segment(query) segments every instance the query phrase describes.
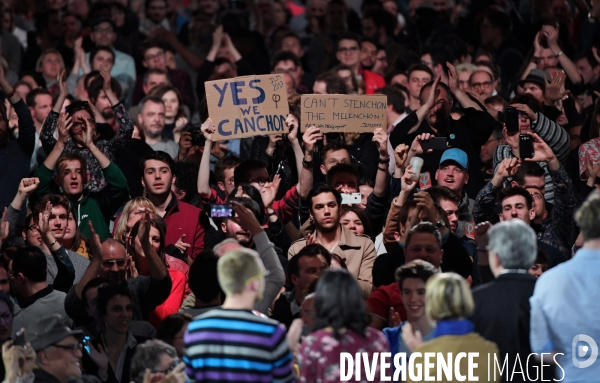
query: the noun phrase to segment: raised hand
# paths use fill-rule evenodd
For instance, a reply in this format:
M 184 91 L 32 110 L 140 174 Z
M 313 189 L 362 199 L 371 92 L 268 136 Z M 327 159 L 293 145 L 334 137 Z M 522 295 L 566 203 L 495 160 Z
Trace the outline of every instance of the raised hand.
M 181 116 L 175 121 L 175 127 L 173 131 L 174 133 L 181 132 L 182 129 L 187 125 L 188 121 L 187 117 Z
M 111 84 L 111 77 L 110 72 L 107 66 L 103 65 L 100 68 L 100 74 L 104 80 L 103 85 L 103 90 L 106 92 L 112 91 Z
M 439 91 L 437 87 L 441 79 L 441 76 L 438 76 L 434 81 L 430 89 L 432 89 L 431 90 L 425 104 L 422 105 L 425 106 L 428 112 L 434 105 L 436 100 L 438 95 L 439 95 Z
M 69 132 L 72 128 L 72 120 L 71 116 L 67 114 L 64 110 L 61 110 L 58 121 L 57 130 L 58 139 L 57 141 L 65 144 L 69 141 L 70 137 Z
M 404 167 L 408 154 L 409 148 L 406 144 L 400 144 L 395 148 L 394 152 L 394 156 L 397 169 L 398 168 L 400 168 Z
M 502 187 L 504 181 L 510 177 L 513 177 L 521 166 L 521 160 L 517 158 L 504 158 L 498 167 L 491 181 L 494 186 L 498 187 Z
M 65 76 L 66 78 L 66 72 L 67 71 L 63 70 L 57 75 L 57 81 L 59 88 L 59 92 L 60 96 L 65 97 L 69 94 L 68 93 Z
M 253 236 L 264 230 L 258 221 L 253 212 L 240 203 L 232 200 L 231 205 L 237 216 L 230 218 L 235 222 L 241 227 L 249 232 Z
M 200 129 L 206 141 L 211 142 L 212 142 L 212 135 L 215 131 L 216 129 L 214 124 L 211 118 L 209 118 L 211 117 L 207 118 L 203 124 L 202 124 Z
M 437 222 L 437 212 L 434 201 L 430 194 L 424 191 L 420 191 L 414 195 L 414 199 L 417 204 L 417 209 L 421 209 L 421 213 L 418 215 L 421 221 Z
M 316 244 L 316 239 L 314 235 L 315 234 L 309 233 L 306 238 L 306 245 Z
M 43 238 L 47 235 L 52 236 L 51 229 L 50 231 L 49 219 L 51 212 L 52 206 L 50 202 L 47 202 L 47 203 L 44 210 L 43 211 L 39 213 L 38 220 L 38 224 L 40 233 L 42 234 L 42 238 Z
M 94 136 L 93 132 L 93 128 L 87 119 L 84 118 L 80 118 L 80 122 L 81 122 L 84 128 L 84 131 L 83 142 L 86 147 L 92 149 L 90 148 L 94 145 L 93 136 Z
M 389 157 L 387 145 L 388 140 L 388 136 L 386 132 L 381 128 L 377 128 L 374 132 L 372 141 L 375 142 L 377 148 L 379 152 L 380 158 L 387 158 Z
M 544 162 L 548 163 L 556 159 L 554 153 L 544 140 L 543 140 L 534 132 L 529 131 L 525 133 L 532 137 L 534 150 L 534 156 L 531 158 L 526 158 L 525 161 L 534 162 Z
M 542 49 L 543 49 L 539 42 L 541 37 L 541 31 L 537 31 L 536 35 L 533 42 L 534 46 L 534 56 L 539 57 L 542 53 Z
M 564 86 L 566 78 L 565 74 L 560 71 L 556 73 L 551 82 L 548 82 L 545 78 L 544 80 L 546 84 L 544 95 L 545 99 L 549 100 L 554 102 L 560 100 L 565 96 L 566 92 L 564 90 Z
M 14 346 L 14 341 L 10 339 L 3 343 L 2 348 L 2 358 L 6 371 L 6 376 L 5 381 L 8 382 L 12 381 L 16 381 L 18 374 L 19 370 L 19 366 L 25 357 L 22 347 Z
M 220 47 L 221 43 L 222 43 L 224 34 L 222 25 L 219 25 L 215 30 L 212 35 L 213 39 L 213 46 Z
M 410 150 L 412 152 L 413 156 L 415 155 L 419 155 L 424 153 L 421 143 L 430 139 L 431 138 L 436 137 L 432 134 L 428 133 L 424 133 L 417 136 L 416 136 L 411 145 Z M 429 153 L 433 151 L 432 149 L 428 149 L 427 153 Z
M 551 48 L 556 46 L 559 35 L 558 30 L 556 27 L 548 25 L 544 25 L 542 28 L 542 34 L 546 37 L 548 44 L 549 47 Z
M 93 362 L 104 372 L 108 372 L 109 361 L 107 353 L 104 350 L 103 346 L 100 343 L 96 346 L 88 342 L 90 350 L 89 355 Z
M 95 232 L 92 221 L 90 219 L 88 222 L 89 233 L 89 238 L 91 258 L 91 262 L 96 264 L 96 266 L 100 266 L 102 258 L 102 248 L 101 241 L 99 235 Z
M 297 140 L 299 128 L 299 124 L 297 118 L 292 114 L 288 114 L 288 115 L 285 121 L 285 124 L 288 129 L 288 140 L 291 142 Z
M 9 229 L 9 223 L 7 217 L 8 213 L 8 209 L 5 207 L 0 220 L 0 246 L 5 242 L 8 237 L 10 232 Z
M 277 194 L 281 180 L 280 174 L 277 174 L 273 177 L 273 181 L 265 184 L 261 191 L 261 195 L 265 208 L 271 207 Z
M 35 177 L 31 178 L 23 178 L 20 183 L 19 185 L 18 192 L 25 196 L 29 196 L 36 190 L 40 183 L 40 182 L 39 178 Z
M 191 247 L 191 245 L 190 244 L 185 242 L 186 238 L 186 234 L 183 234 L 178 240 L 175 244 L 174 246 L 181 251 L 182 254 L 186 254 L 187 249 Z
M 447 62 L 446 63 L 446 64 L 448 68 L 448 85 L 452 93 L 455 93 L 459 91 L 459 82 L 457 73 L 456 69 L 451 63 Z
M 405 172 L 401 178 L 401 192 L 409 193 L 414 189 L 418 182 L 418 181 L 413 180 L 413 176 L 417 173 L 412 169 L 412 165 L 410 164 L 406 167 Z
M 305 155 L 308 154 L 311 156 L 314 154 L 316 147 L 316 143 L 324 137 L 319 128 L 318 128 L 313 125 L 308 128 L 304 133 L 302 138 L 304 145 L 304 151 Z
M 148 247 L 150 244 L 150 217 L 149 212 L 146 212 L 142 218 L 140 220 L 140 225 L 138 230 L 137 237 L 142 245 L 143 246 L 147 245 Z
M 525 113 L 529 119 L 533 122 L 537 121 L 537 113 L 531 110 L 531 109 L 528 105 L 524 104 L 511 104 L 511 106 L 512 106 L 521 112 Z

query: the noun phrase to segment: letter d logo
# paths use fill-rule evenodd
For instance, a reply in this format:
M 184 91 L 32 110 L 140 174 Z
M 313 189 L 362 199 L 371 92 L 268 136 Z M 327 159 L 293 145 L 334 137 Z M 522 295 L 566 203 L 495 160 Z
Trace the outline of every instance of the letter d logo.
M 592 365 L 596 360 L 598 356 L 598 347 L 595 341 L 589 336 L 582 334 L 578 334 L 573 338 L 572 345 L 572 358 L 574 366 L 578 368 L 586 368 Z M 589 348 L 591 348 L 591 352 L 587 360 L 580 362 L 577 360 L 577 356 L 584 357 L 587 353 Z M 585 342 L 589 344 L 589 346 L 580 346 L 576 349 L 577 342 Z

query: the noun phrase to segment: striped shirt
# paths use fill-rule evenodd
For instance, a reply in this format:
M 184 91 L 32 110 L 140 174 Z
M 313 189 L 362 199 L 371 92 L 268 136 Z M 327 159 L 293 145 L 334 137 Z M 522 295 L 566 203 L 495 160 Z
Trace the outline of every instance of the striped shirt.
M 247 310 L 236 310 L 217 308 L 198 317 L 190 323 L 184 337 L 186 373 L 192 379 L 199 382 L 291 382 L 296 379 L 292 369 L 292 358 L 286 338 L 286 328 L 278 322 L 264 317 L 260 317 Z

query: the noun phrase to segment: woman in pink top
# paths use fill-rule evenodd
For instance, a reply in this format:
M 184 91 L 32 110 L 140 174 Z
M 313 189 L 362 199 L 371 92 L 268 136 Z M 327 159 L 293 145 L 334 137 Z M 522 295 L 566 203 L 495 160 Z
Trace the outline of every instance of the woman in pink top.
M 386 337 L 379 331 L 369 327 L 370 317 L 361 294 L 361 289 L 354 277 L 346 269 L 330 269 L 322 273 L 317 283 L 314 302 L 315 314 L 314 332 L 305 338 L 297 357 L 300 375 L 299 382 L 340 382 L 340 353 L 347 352 L 354 356 L 358 352 L 372 355 L 376 352 L 389 352 L 389 346 Z M 378 363 L 374 376 L 379 378 L 380 374 Z M 366 382 L 366 372 L 363 367 L 361 377 Z

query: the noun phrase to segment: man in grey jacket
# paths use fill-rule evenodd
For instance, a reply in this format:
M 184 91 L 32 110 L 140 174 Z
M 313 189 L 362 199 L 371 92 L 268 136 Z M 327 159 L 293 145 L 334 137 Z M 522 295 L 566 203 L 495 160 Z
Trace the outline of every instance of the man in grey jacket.
M 12 331 L 12 337 L 14 338 L 16 332 L 39 319 L 56 313 L 60 315 L 63 324 L 70 327 L 73 322 L 67 315 L 64 309 L 64 302 L 66 295 L 64 292 L 54 290 L 52 286 L 47 283 L 46 278 L 46 272 L 47 266 L 46 257 L 39 247 L 27 246 L 18 249 L 16 253 L 9 273 L 9 277 L 16 291 L 21 298 L 20 303 L 20 308 L 15 308 Z
M 266 233 L 256 217 L 257 213 L 252 210 L 258 211 L 253 205 L 249 198 L 236 198 L 229 200 L 232 206 L 235 216 L 223 220 L 221 224 L 222 230 L 227 234 L 228 238 L 213 249 L 216 255 L 220 257 L 226 253 L 243 247 L 255 249 L 269 274 L 265 278 L 266 286 L 261 300 L 255 303 L 254 309 L 265 314 L 281 289 L 285 281 L 285 275 L 283 268 L 276 252 L 274 244 L 270 241 Z M 181 311 L 194 307 L 196 298 L 194 294 L 190 294 L 184 302 L 182 306 Z

